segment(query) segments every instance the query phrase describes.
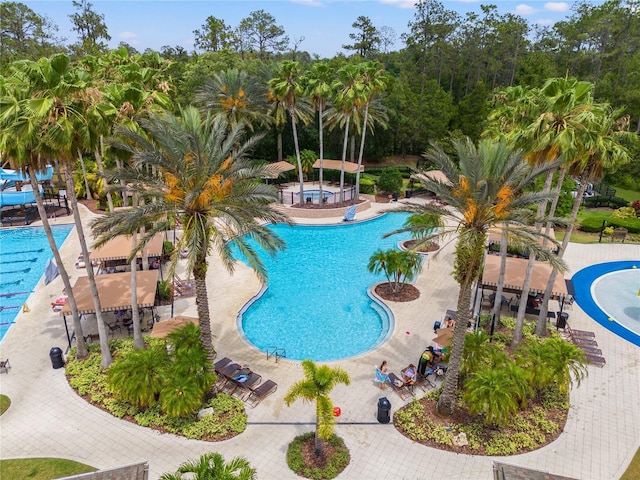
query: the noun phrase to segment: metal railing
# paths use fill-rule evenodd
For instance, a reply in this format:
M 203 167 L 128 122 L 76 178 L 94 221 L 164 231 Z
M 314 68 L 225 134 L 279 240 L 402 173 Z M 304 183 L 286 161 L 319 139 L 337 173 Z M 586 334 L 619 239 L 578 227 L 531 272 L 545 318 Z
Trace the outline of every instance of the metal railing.
M 271 357 L 275 357 L 275 362 L 278 363 L 279 358 L 286 358 L 286 350 L 285 348 L 273 347 L 268 347 L 266 351 L 267 357 L 267 362 Z
M 286 205 L 300 204 L 300 193 L 292 191 L 280 191 L 279 194 L 281 204 Z M 325 190 L 323 193 L 324 198 L 323 203 L 325 205 L 340 205 L 340 192 L 330 192 Z M 315 189 L 309 195 L 305 195 L 304 203 L 307 205 L 320 205 L 320 200 L 319 195 Z M 343 203 L 350 201 L 355 198 L 355 186 L 343 189 Z

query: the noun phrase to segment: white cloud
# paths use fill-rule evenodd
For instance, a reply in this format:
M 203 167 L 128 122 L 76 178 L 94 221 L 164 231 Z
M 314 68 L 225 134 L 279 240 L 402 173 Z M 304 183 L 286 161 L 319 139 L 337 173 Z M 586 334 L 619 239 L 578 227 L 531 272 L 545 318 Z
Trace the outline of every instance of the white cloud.
M 393 6 L 397 6 L 398 8 L 407 9 L 413 9 L 417 1 L 418 0 L 378 0 L 383 4 L 388 4 Z
M 125 40 L 128 40 L 137 38 L 137 34 L 132 32 L 125 31 L 117 34 L 118 38 Z
M 557 12 L 562 12 L 569 11 L 570 7 L 568 3 L 564 2 L 547 2 L 544 6 L 545 10 L 547 10 Z
M 516 6 L 515 11 L 516 14 L 524 16 L 533 14 L 535 12 L 534 8 L 528 5 L 524 4 L 520 4 Z
M 293 3 L 295 3 L 306 6 L 317 7 L 324 6 L 324 5 L 321 1 L 313 0 L 289 0 Z
M 534 22 L 538 25 L 543 26 L 547 26 L 555 24 L 555 23 L 553 20 L 549 19 L 541 19 Z

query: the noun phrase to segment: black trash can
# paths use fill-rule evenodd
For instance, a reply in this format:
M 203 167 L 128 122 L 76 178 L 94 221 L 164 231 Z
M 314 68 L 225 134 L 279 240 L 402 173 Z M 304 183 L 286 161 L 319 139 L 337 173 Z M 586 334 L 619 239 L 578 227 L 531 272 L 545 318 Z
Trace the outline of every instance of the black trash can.
M 565 312 L 559 313 L 559 314 L 557 318 L 556 328 L 559 329 L 565 329 L 569 314 Z
M 391 405 L 389 401 L 386 397 L 379 398 L 378 403 L 377 419 L 379 423 L 383 423 L 385 424 L 390 422 L 390 413 Z
M 64 367 L 63 353 L 61 349 L 57 347 L 53 347 L 50 351 L 50 357 L 53 369 L 58 369 Z

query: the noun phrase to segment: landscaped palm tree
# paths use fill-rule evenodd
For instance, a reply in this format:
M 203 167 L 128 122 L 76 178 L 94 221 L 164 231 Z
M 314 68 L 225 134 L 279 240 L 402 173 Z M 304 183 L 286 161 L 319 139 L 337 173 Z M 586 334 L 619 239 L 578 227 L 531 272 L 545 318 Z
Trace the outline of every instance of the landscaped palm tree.
M 269 81 L 269 87 L 275 97 L 280 98 L 284 106 L 288 109 L 292 125 L 295 153 L 298 164 L 299 180 L 300 184 L 299 193 L 299 201 L 300 205 L 304 205 L 304 182 L 302 165 L 301 163 L 296 122 L 296 106 L 300 96 L 303 94 L 303 88 L 301 82 L 301 68 L 299 63 L 294 61 L 283 61 L 277 67 L 274 73 L 274 77 Z
M 333 414 L 333 404 L 328 395 L 338 382 L 349 386 L 350 380 L 348 373 L 340 368 L 332 368 L 326 365 L 317 366 L 312 360 L 303 360 L 302 367 L 306 378 L 293 384 L 284 398 L 285 403 L 289 406 L 298 399 L 316 402 L 315 456 L 323 456 L 322 440 L 329 439 L 333 433 L 335 422 Z
M 161 480 L 199 480 L 254 480 L 256 477 L 256 470 L 250 466 L 247 460 L 242 457 L 236 457 L 226 464 L 221 454 L 215 452 L 202 455 L 199 460 L 183 463 L 178 469 L 176 473 L 166 473 L 161 476 Z
M 378 250 L 370 257 L 368 265 L 368 270 L 375 274 L 384 273 L 391 288 L 394 293 L 398 293 L 402 291 L 406 283 L 412 281 L 419 272 L 422 266 L 422 260 L 420 254 L 409 250 L 404 250 L 390 249 L 385 251 Z
M 323 199 L 323 165 L 324 157 L 323 122 L 324 110 L 333 93 L 334 76 L 333 71 L 329 64 L 324 61 L 316 61 L 305 74 L 306 94 L 310 99 L 314 107 L 318 113 L 319 135 L 319 198 Z
M 272 208 L 272 204 L 277 198 L 277 192 L 273 186 L 263 184 L 259 179 L 267 174 L 265 167 L 252 165 L 246 157 L 258 138 L 254 137 L 242 144 L 243 128 L 242 123 L 231 129 L 221 116 L 213 121 L 205 121 L 193 106 L 181 110 L 181 116 L 152 114 L 150 118 L 139 120 L 143 133 L 122 129 L 118 131 L 121 140 L 114 142 L 115 147 L 129 153 L 136 169 L 122 169 L 117 175 L 126 180 L 128 188 L 147 198 L 158 198 L 157 203 L 150 202 L 122 211 L 111 213 L 93 223 L 94 233 L 98 236 L 97 247 L 115 236 L 132 234 L 145 225 L 152 224 L 140 240 L 138 251 L 156 234 L 171 226 L 171 219 L 176 218 L 182 223 L 183 233 L 176 246 L 178 251 L 187 250 L 186 268 L 189 275 L 193 274 L 196 288 L 196 302 L 203 345 L 213 369 L 214 351 L 206 279 L 209 255 L 214 250 L 221 258 L 226 268 L 232 273 L 236 259 L 231 248 L 235 245 L 263 281 L 266 276 L 265 267 L 248 239 L 253 239 L 271 255 L 284 247 L 284 242 L 264 223 L 288 222 L 287 217 Z M 157 175 L 144 174 L 155 168 Z M 171 270 L 175 267 L 176 255 Z
M 454 262 L 454 277 L 460 286 L 457 308 L 457 317 L 447 374 L 437 405 L 438 413 L 452 415 L 455 404 L 455 393 L 458 386 L 459 369 L 464 347 L 464 341 L 471 304 L 472 285 L 478 279 L 482 265 L 487 233 L 490 228 L 506 229 L 509 236 L 538 255 L 542 259 L 562 269 L 563 264 L 547 249 L 537 244 L 538 232 L 530 226 L 531 214 L 527 207 L 550 195 L 540 192 L 524 193 L 524 186 L 530 184 L 535 178 L 546 173 L 547 166 L 532 168 L 522 161 L 521 153 L 512 153 L 504 141 L 482 140 L 477 148 L 468 140 L 453 143 L 459 162 L 458 167 L 442 149 L 434 145 L 426 155 L 447 177 L 447 184 L 425 179 L 428 188 L 450 206 L 445 208 L 437 205 L 408 205 L 400 210 L 415 214 L 433 213 L 447 220 L 448 226 L 431 235 L 435 239 L 455 233 L 457 237 Z M 388 234 L 410 231 L 416 227 L 409 226 Z
M 364 150 L 365 139 L 368 123 L 369 107 L 377 94 L 386 87 L 388 80 L 388 76 L 383 66 L 375 62 L 365 62 L 359 66 L 361 73 L 365 91 L 362 96 L 361 102 L 364 106 L 364 116 L 362 124 L 362 133 L 358 158 L 358 169 L 356 175 L 356 181 L 355 198 L 359 199 L 360 168 L 362 163 Z

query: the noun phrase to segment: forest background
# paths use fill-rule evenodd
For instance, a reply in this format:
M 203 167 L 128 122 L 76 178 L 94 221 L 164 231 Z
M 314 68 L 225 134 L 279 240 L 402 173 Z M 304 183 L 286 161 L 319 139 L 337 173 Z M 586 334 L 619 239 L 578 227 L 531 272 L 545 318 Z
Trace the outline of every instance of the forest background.
M 367 138 L 364 157 L 368 163 L 381 162 L 391 156 L 402 157 L 424 153 L 431 141 L 449 145 L 451 140 L 466 135 L 477 141 L 483 132 L 494 94 L 507 86 L 540 87 L 547 78 L 567 76 L 594 83 L 594 98 L 625 109 L 630 118 L 630 128 L 640 134 L 640 0 L 612 0 L 597 4 L 577 2 L 566 19 L 549 26 L 531 25 L 522 17 L 512 13 L 500 14 L 495 5 L 481 5 L 481 14 L 470 12 L 462 16 L 438 1 L 417 1 L 407 32 L 398 39 L 391 27 L 377 26 L 366 16 L 356 17 L 349 32 L 331 32 L 344 37 L 344 52 L 326 59 L 335 71 L 345 64 L 371 60 L 379 61 L 392 76 L 376 105 L 380 117 L 373 134 Z M 274 17 L 264 10 L 256 10 L 233 26 L 213 16 L 202 19 L 202 26 L 193 32 L 195 39 L 192 52 L 180 46 L 164 46 L 158 53 L 150 49 L 140 52 L 125 42 L 119 44 L 132 54 L 159 55 L 164 59 L 164 72 L 172 86 L 170 93 L 178 105 L 192 104 L 198 89 L 215 74 L 230 69 L 242 70 L 267 84 L 277 63 L 285 59 L 299 61 L 304 69 L 320 58 L 303 51 L 300 39 L 290 39 Z M 76 38 L 70 41 L 59 35 L 58 27 L 51 20 L 19 2 L 1 2 L 0 7 L 0 73 L 7 74 L 12 61 L 24 59 L 35 60 L 61 51 L 76 60 L 108 54 L 107 41 L 111 39 L 104 17 L 87 0 L 74 1 L 75 14 L 69 15 Z M 285 155 L 293 153 L 293 143 L 288 124 L 281 126 L 273 123 L 254 151 L 254 158 L 267 161 L 278 160 L 277 137 L 283 138 Z M 640 152 L 634 151 L 632 162 L 607 175 L 606 182 L 625 188 L 640 191 Z M 299 126 L 300 148 L 317 151 L 318 129 L 312 114 L 308 123 Z M 339 127 L 325 136 L 325 158 L 340 158 L 342 138 Z M 355 140 L 350 150 L 353 159 Z M 392 51 L 390 45 L 401 45 Z

